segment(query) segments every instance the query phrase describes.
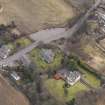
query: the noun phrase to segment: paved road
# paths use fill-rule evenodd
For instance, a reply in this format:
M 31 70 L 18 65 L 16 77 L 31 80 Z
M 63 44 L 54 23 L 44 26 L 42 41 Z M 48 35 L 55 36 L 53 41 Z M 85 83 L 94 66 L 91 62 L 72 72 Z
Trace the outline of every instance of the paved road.
M 60 39 L 60 38 L 64 37 L 68 38 L 66 37 L 72 37 L 70 36 L 74 35 L 74 33 L 78 31 L 84 23 L 86 19 L 87 19 L 90 14 L 90 12 L 91 12 L 100 4 L 101 0 L 97 0 L 95 4 L 91 7 L 83 17 L 82 16 L 80 20 L 78 20 L 78 21 L 73 27 L 68 30 L 63 29 L 62 31 L 59 30 L 58 32 L 55 28 L 55 31 L 53 35 L 49 34 L 53 32 L 50 30 L 46 30 L 43 32 L 42 33 L 40 32 L 33 34 L 29 35 L 31 36 L 35 36 L 34 40 L 35 39 L 38 41 L 31 44 L 31 45 L 25 48 L 11 56 L 6 59 L 0 61 L 0 65 L 5 64 L 9 65 L 10 63 L 16 60 L 17 60 L 23 55 L 29 52 L 34 48 L 37 46 L 39 41 L 43 41 L 44 43 L 48 43 L 54 40 Z M 42 34 L 39 34 L 40 33 Z

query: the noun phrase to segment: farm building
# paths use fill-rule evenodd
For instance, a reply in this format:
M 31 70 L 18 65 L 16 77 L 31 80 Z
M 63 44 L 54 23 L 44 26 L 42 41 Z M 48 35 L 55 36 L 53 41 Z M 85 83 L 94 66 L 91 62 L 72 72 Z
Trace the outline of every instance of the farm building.
M 76 71 L 72 71 L 74 72 L 70 71 L 67 75 L 66 73 L 66 82 L 70 85 L 72 86 L 73 85 L 79 81 L 81 76 L 80 77 L 80 73 Z
M 54 54 L 55 55 L 51 49 L 42 49 L 41 53 L 42 59 L 43 59 L 48 63 L 49 63 L 53 62 L 54 58 Z
M 11 76 L 14 80 L 19 81 L 20 79 L 20 77 L 15 71 L 11 73 Z

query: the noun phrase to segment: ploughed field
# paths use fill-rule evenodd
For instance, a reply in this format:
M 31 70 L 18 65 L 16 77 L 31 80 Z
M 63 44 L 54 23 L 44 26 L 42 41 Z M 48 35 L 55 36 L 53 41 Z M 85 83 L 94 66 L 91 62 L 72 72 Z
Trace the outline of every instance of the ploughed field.
M 4 23 L 5 24 L 6 24 L 12 21 L 16 21 L 15 22 L 20 30 L 23 32 L 25 32 L 29 33 L 34 32 L 38 30 L 50 27 L 59 25 L 62 26 L 64 25 L 71 19 L 75 16 L 74 8 L 69 4 L 63 0 L 0 0 L 0 4 L 3 8 L 3 10 L 0 14 L 0 24 Z
M 8 82 L 9 81 L 6 81 L 0 74 L 0 105 L 30 105 L 26 97 L 21 93 L 13 88 Z

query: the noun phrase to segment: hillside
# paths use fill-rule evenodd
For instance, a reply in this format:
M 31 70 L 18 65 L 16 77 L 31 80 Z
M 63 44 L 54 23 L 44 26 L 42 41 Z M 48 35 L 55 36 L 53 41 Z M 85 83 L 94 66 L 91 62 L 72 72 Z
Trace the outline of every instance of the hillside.
M 49 27 L 59 26 L 64 26 L 67 22 L 68 21 L 73 18 L 76 14 L 75 15 L 75 11 L 71 5 L 66 3 L 64 0 L 0 0 L 0 4 L 3 8 L 2 14 L 1 12 L 0 15 L 0 24 L 6 24 L 12 22 L 10 21 L 15 21 L 15 22 L 18 26 L 19 29 L 23 32 L 32 33 L 30 32 L 35 32 L 35 31 Z

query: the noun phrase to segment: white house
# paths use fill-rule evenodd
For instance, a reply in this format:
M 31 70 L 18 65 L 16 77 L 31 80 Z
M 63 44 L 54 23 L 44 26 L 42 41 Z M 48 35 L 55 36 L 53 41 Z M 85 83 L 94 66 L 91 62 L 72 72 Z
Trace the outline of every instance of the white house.
M 65 75 L 66 77 L 66 82 L 70 85 L 72 86 L 80 80 L 81 76 L 79 72 L 77 71 L 72 71 L 74 72 L 70 71 L 69 73 Z

